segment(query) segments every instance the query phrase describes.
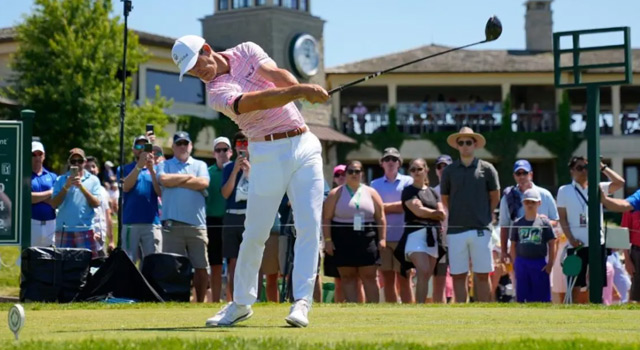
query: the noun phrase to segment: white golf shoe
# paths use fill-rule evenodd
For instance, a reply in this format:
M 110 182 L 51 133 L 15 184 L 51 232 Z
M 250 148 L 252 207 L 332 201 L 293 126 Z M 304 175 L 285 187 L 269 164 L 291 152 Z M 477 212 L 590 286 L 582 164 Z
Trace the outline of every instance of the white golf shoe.
M 290 314 L 284 320 L 290 325 L 294 327 L 307 327 L 309 323 L 308 318 L 309 305 L 307 301 L 303 299 L 298 299 L 300 300 L 295 301 L 290 310 Z
M 244 321 L 250 318 L 253 314 L 251 306 L 247 305 L 240 305 L 234 302 L 230 302 L 220 310 L 217 314 L 210 318 L 206 322 L 206 327 L 227 327 L 232 326 L 239 322 Z

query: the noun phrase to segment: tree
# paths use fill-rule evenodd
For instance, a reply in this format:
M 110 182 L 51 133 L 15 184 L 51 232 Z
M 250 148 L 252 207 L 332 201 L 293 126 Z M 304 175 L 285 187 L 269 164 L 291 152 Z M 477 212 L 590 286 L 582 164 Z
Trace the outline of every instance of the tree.
M 20 45 L 11 64 L 16 74 L 11 94 L 24 107 L 35 110 L 34 135 L 40 136 L 47 149 L 47 155 L 54 168 L 60 168 L 66 161 L 70 148 L 82 147 L 88 155 L 95 155 L 99 160 L 119 159 L 119 110 L 121 87 L 121 68 L 123 44 L 123 25 L 118 17 L 110 17 L 112 6 L 111 0 L 35 0 L 34 10 L 17 29 L 17 39 Z M 135 75 L 140 64 L 148 59 L 144 50 L 139 44 L 138 37 L 130 31 L 128 35 L 127 68 L 128 101 L 125 134 L 125 146 L 137 135 L 144 133 L 144 124 L 155 124 L 159 134 L 170 118 L 162 111 L 169 106 L 168 102 L 158 96 L 153 102 L 145 101 L 139 106 L 135 106 L 131 91 L 131 77 Z

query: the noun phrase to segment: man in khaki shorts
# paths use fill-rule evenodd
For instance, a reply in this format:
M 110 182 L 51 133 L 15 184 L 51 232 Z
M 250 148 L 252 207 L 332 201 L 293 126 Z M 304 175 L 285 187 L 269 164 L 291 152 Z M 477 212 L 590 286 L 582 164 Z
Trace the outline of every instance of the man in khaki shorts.
M 180 131 L 174 135 L 172 148 L 174 157 L 158 165 L 158 179 L 162 188 L 162 198 L 163 252 L 179 254 L 188 256 L 195 270 L 194 283 L 197 302 L 203 302 L 208 286 L 208 277 L 207 268 L 209 264 L 207 256 L 208 237 L 206 227 L 205 198 L 205 191 L 208 187 L 210 179 L 206 163 L 195 159 L 190 156 L 193 146 L 188 133 Z
M 404 211 L 402 207 L 401 196 L 403 189 L 413 183 L 412 177 L 398 173 L 399 169 L 402 164 L 402 159 L 400 153 L 396 148 L 391 147 L 384 150 L 384 154 L 380 160 L 380 164 L 384 171 L 384 176 L 371 182 L 371 187 L 375 189 L 380 195 L 384 203 L 384 210 L 387 221 L 387 247 L 380 252 L 381 258 L 380 270 L 384 278 L 384 294 L 386 302 L 396 303 L 398 298 L 398 294 L 396 290 L 396 281 L 398 281 L 400 288 L 400 298 L 403 303 L 413 303 L 413 294 L 409 278 L 404 278 L 400 273 L 400 263 L 394 256 L 394 251 L 404 231 Z

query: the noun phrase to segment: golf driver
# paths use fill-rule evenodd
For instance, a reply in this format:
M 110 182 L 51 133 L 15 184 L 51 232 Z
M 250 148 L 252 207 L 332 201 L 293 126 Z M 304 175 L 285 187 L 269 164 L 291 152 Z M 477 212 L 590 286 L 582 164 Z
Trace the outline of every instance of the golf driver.
M 487 22 L 485 28 L 485 39 L 481 41 L 458 47 L 449 49 L 441 52 L 420 58 L 380 71 L 354 81 L 330 90 L 327 94 L 331 95 L 336 92 L 338 92 L 355 85 L 377 77 L 381 75 L 415 63 L 451 52 L 459 50 L 498 39 L 502 32 L 502 25 L 500 21 L 496 16 L 492 16 Z

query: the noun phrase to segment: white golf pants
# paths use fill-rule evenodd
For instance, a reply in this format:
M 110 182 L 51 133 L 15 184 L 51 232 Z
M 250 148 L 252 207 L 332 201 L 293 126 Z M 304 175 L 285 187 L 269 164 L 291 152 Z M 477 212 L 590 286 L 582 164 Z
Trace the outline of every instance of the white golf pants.
M 298 136 L 274 141 L 250 142 L 249 151 L 251 167 L 249 181 L 249 190 L 245 228 L 236 267 L 234 281 L 234 301 L 242 305 L 251 305 L 256 301 L 258 294 L 258 272 L 261 264 L 265 243 L 268 238 L 279 206 L 286 191 L 292 206 L 297 236 L 294 249 L 294 269 L 292 275 L 293 295 L 295 300 L 304 299 L 311 303 L 313 299 L 313 292 L 317 271 L 319 248 L 319 239 L 321 231 L 321 214 L 323 202 L 324 181 L 322 168 L 321 143 L 310 131 Z

